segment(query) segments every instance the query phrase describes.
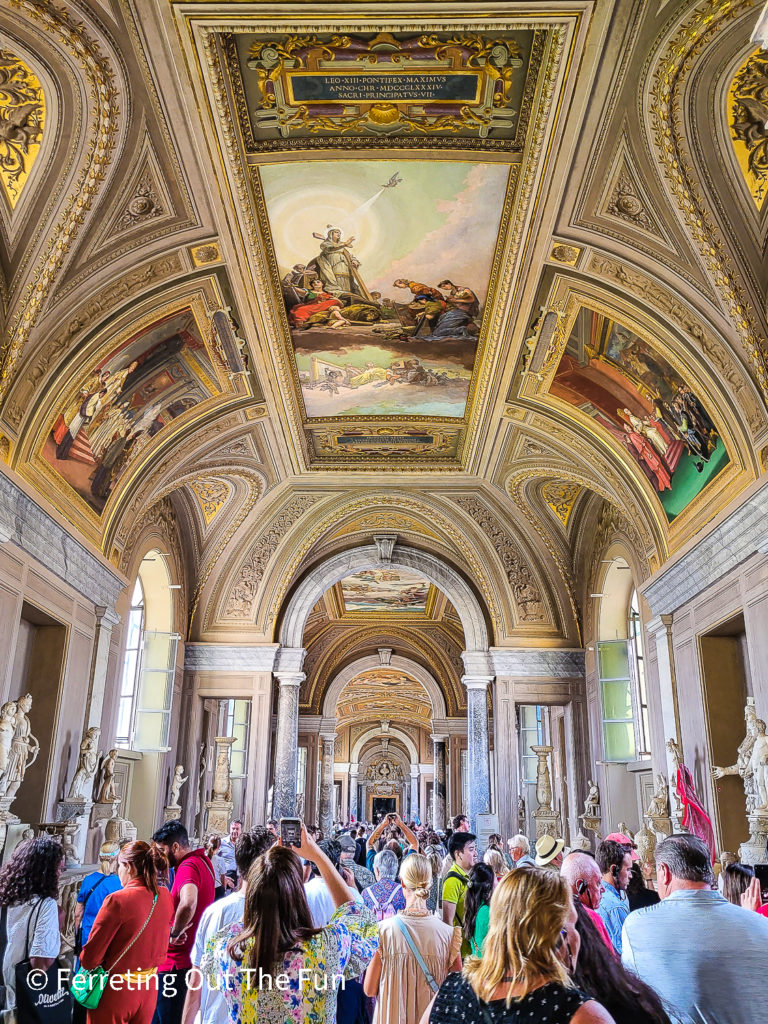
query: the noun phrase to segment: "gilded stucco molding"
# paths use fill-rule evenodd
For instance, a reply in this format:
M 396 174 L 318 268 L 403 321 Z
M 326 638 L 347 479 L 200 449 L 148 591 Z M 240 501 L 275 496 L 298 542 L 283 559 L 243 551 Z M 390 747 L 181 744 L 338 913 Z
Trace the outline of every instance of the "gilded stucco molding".
M 701 194 L 686 142 L 685 127 L 688 122 L 686 103 L 686 85 L 697 60 L 716 34 L 740 12 L 753 7 L 751 0 L 706 0 L 687 12 L 685 19 L 673 33 L 660 41 L 647 75 L 647 89 L 653 141 L 659 159 L 665 171 L 665 181 L 683 215 L 687 228 L 720 295 L 723 307 L 739 339 L 761 389 L 764 402 L 768 402 L 768 345 L 759 328 L 732 266 L 722 234 L 716 225 Z
M 50 233 L 50 240 L 36 271 L 7 327 L 7 344 L 0 373 L 0 402 L 4 399 L 18 360 L 50 292 L 59 271 L 101 186 L 110 162 L 118 128 L 119 111 L 114 71 L 110 63 L 101 53 L 97 42 L 90 36 L 82 22 L 76 22 L 70 13 L 41 0 L 11 0 L 11 7 L 42 24 L 43 28 L 54 35 L 84 70 L 93 100 L 91 121 L 89 127 L 91 140 L 86 165 L 81 172 L 55 228 Z
M 82 338 L 93 331 L 94 325 L 117 306 L 137 298 L 141 292 L 183 272 L 185 268 L 179 253 L 171 253 L 128 272 L 82 302 L 62 330 L 54 332 L 50 340 L 44 341 L 26 361 L 20 364 L 20 371 L 12 383 L 7 404 L 4 410 L 4 418 L 14 430 L 19 430 L 22 422 L 34 409 L 33 397 L 38 388 L 56 369 L 59 358 L 81 343 Z

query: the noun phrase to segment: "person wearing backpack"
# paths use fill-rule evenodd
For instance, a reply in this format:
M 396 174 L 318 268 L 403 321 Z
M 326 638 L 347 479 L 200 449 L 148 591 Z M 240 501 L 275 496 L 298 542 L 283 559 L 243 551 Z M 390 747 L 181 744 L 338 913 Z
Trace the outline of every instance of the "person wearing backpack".
M 442 920 L 463 930 L 465 908 L 464 908 L 466 892 L 469 879 L 469 872 L 477 861 L 476 837 L 473 833 L 454 831 L 448 841 L 448 852 L 452 859 L 453 865 L 446 875 L 443 884 Z M 462 958 L 469 956 L 471 952 L 470 941 L 464 936 L 461 949 Z
M 364 987 L 366 995 L 378 997 L 373 1024 L 399 1024 L 418 1021 L 450 971 L 461 970 L 460 952 L 461 930 L 444 923 L 427 908 L 426 901 L 432 883 L 432 871 L 428 858 L 421 854 L 412 854 L 401 865 L 401 879 L 406 907 L 379 924 L 379 946 L 366 972 Z
M 405 909 L 406 902 L 402 886 L 397 880 L 399 866 L 398 857 L 390 850 L 386 849 L 376 854 L 373 863 L 375 882 L 363 890 L 362 897 L 364 902 L 373 912 L 379 922 L 394 916 L 400 910 Z
M 110 894 L 122 888 L 117 872 L 120 844 L 115 841 L 107 841 L 100 846 L 99 859 L 100 870 L 86 875 L 82 881 L 78 893 L 74 919 L 75 935 L 74 953 L 78 956 L 82 948 L 88 940 L 92 926 L 103 903 Z M 76 1002 L 73 1008 L 73 1024 L 86 1024 L 86 1009 Z M 75 968 L 80 964 L 77 960 Z

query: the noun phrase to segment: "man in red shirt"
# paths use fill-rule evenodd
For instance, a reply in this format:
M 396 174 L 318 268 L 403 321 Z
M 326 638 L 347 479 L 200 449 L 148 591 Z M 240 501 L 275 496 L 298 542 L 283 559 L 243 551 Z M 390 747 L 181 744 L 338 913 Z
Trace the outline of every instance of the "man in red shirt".
M 188 831 L 179 820 L 171 820 L 160 827 L 152 837 L 157 846 L 164 852 L 175 871 L 171 894 L 175 911 L 166 958 L 158 969 L 158 995 L 153 1024 L 180 1024 L 187 990 L 187 975 L 191 967 L 191 952 L 200 918 L 204 910 L 214 901 L 215 881 L 214 868 L 202 848 L 190 849 Z

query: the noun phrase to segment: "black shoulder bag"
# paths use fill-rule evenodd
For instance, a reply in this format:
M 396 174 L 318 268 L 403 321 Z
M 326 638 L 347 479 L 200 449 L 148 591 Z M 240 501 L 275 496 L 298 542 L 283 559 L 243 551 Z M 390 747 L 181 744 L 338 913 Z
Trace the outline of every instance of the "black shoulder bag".
M 57 957 L 46 971 L 31 966 L 29 952 L 31 943 L 30 932 L 33 937 L 39 921 L 43 899 L 42 897 L 30 913 L 27 926 L 25 954 L 21 962 L 15 965 L 16 999 L 16 1011 L 17 1019 L 25 1024 L 71 1024 L 73 1004 L 72 997 L 67 988 L 59 984 L 60 963 Z M 35 915 L 34 927 L 29 928 Z

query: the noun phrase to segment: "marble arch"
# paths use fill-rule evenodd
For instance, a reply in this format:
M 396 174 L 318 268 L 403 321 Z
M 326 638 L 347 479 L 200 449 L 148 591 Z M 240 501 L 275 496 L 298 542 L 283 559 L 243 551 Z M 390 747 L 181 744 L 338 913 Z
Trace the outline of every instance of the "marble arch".
M 396 536 L 374 536 L 375 544 L 352 548 L 332 556 L 314 567 L 301 581 L 288 602 L 280 632 L 280 644 L 275 671 L 279 684 L 277 718 L 274 805 L 276 816 L 292 816 L 296 801 L 298 761 L 297 751 L 299 688 L 305 677 L 301 669 L 305 653 L 302 645 L 305 625 L 311 610 L 327 589 L 350 573 L 384 565 L 418 572 L 446 594 L 459 616 L 464 632 L 465 650 L 462 654 L 465 670 L 462 680 L 467 688 L 467 714 L 469 777 L 468 810 L 471 821 L 490 808 L 490 749 L 487 689 L 494 677 L 489 648 L 489 636 L 482 607 L 471 588 L 455 569 L 433 555 L 398 543 Z
M 390 558 L 382 558 L 377 544 L 366 545 L 346 550 L 321 563 L 305 576 L 289 600 L 280 630 L 280 643 L 285 648 L 301 648 L 305 623 L 312 608 L 328 589 L 348 575 L 364 569 L 380 567 L 384 564 L 396 568 L 418 572 L 446 594 L 459 615 L 464 631 L 466 650 L 473 653 L 488 652 L 489 636 L 482 607 L 471 588 L 458 573 L 444 561 L 429 553 L 408 546 L 396 544 L 396 539 Z
M 445 699 L 439 685 L 432 674 L 412 659 L 393 654 L 388 667 L 402 671 L 418 681 L 423 686 L 429 697 L 433 712 L 433 719 L 444 719 L 447 714 Z M 362 673 L 382 667 L 378 655 L 370 655 L 356 660 L 339 671 L 330 684 L 323 699 L 322 714 L 324 718 L 333 718 L 339 697 L 345 685 Z
M 356 740 L 350 754 L 350 760 L 351 764 L 359 763 L 360 755 L 366 744 L 373 739 L 389 737 L 398 740 L 407 750 L 412 765 L 417 764 L 419 760 L 417 748 L 412 739 L 404 732 L 395 727 L 391 727 L 385 732 L 379 724 L 369 729 Z

